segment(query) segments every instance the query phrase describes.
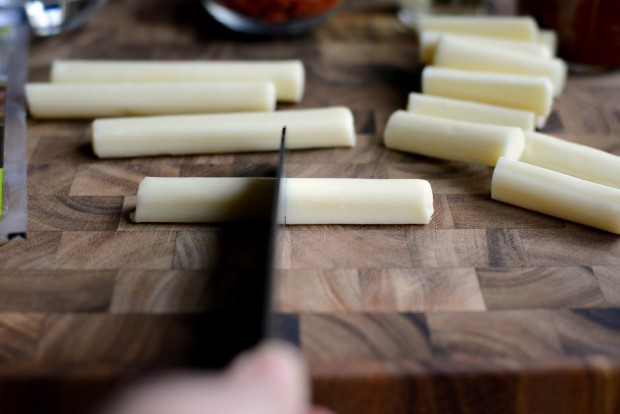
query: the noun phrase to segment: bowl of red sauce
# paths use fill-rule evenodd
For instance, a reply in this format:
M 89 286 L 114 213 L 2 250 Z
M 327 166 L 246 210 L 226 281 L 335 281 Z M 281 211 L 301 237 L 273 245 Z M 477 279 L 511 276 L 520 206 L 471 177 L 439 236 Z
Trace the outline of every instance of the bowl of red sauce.
M 268 35 L 293 35 L 307 32 L 324 23 L 333 15 L 342 4 L 344 0 L 203 0 L 203 5 L 213 18 L 226 27 L 235 31 L 249 34 Z
M 541 27 L 557 30 L 559 43 L 559 55 L 568 61 L 573 69 L 579 70 L 600 69 L 607 69 L 620 67 L 620 0 L 519 0 L 519 13 L 532 15 L 538 22 Z

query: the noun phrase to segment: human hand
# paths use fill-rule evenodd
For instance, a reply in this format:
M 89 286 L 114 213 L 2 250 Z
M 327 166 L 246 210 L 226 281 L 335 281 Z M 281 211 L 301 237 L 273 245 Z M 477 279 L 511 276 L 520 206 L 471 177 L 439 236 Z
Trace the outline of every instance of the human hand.
M 261 346 L 254 350 L 242 355 L 222 374 L 200 374 L 178 375 L 157 380 L 129 390 L 105 410 L 104 414 L 301 414 L 326 414 L 328 411 L 310 405 L 310 388 L 306 368 L 298 351 L 291 346 L 283 343 L 273 342 Z

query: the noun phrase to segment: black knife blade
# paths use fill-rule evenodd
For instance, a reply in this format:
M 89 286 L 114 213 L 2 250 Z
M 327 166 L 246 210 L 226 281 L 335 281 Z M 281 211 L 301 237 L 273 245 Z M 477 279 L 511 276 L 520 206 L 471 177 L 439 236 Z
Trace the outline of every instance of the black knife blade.
M 196 351 L 191 359 L 194 366 L 206 368 L 221 368 L 227 366 L 236 356 L 266 340 L 274 336 L 272 300 L 274 283 L 276 254 L 278 249 L 278 233 L 281 225 L 279 221 L 282 214 L 279 209 L 282 204 L 280 200 L 285 162 L 286 126 L 282 131 L 278 161 L 276 167 L 270 213 L 261 219 L 249 222 L 228 223 L 221 226 L 219 242 L 219 263 L 216 269 L 208 276 L 212 282 L 209 294 L 205 296 L 205 313 L 197 331 Z
M 2 150 L 1 162 L 2 208 L 2 217 L 0 221 L 0 243 L 16 237 L 25 237 L 27 225 L 27 202 L 26 179 L 27 169 L 26 146 L 26 116 L 24 92 L 24 87 L 27 76 L 27 59 L 30 33 L 23 12 L 20 8 L 0 8 L 0 77 L 2 81 L 3 109 L 2 129 L 0 146 Z
M 274 336 L 273 317 L 273 291 L 276 274 L 275 266 L 278 243 L 278 235 L 280 226 L 286 224 L 279 219 L 286 216 L 284 211 L 280 211 L 285 208 L 285 202 L 282 202 L 284 185 L 283 186 L 284 178 L 286 155 L 286 125 L 282 130 L 280 143 L 278 160 L 275 175 L 275 180 L 271 208 L 270 227 L 268 237 L 268 248 L 266 256 L 267 260 L 265 269 L 263 293 L 264 301 L 262 305 L 263 313 L 263 318 L 261 340 L 265 340 Z

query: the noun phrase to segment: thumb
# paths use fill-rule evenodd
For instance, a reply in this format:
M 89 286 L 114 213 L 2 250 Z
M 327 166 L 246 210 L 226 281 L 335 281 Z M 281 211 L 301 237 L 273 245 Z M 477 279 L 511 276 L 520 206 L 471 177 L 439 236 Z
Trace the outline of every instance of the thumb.
M 229 373 L 231 384 L 231 392 L 236 392 L 236 399 L 242 398 L 252 403 L 248 408 L 247 413 L 257 414 L 261 413 L 270 414 L 292 414 L 305 413 L 309 405 L 310 389 L 306 367 L 298 350 L 290 345 L 279 342 L 272 342 L 261 346 L 256 350 L 240 357 L 233 365 Z M 247 411 L 239 411 L 239 414 L 245 414 Z
M 271 342 L 239 357 L 228 371 L 221 375 L 186 374 L 173 376 L 151 382 L 129 391 L 106 410 L 104 414 L 209 414 L 213 413 L 242 414 L 303 414 L 309 410 L 309 387 L 307 371 L 298 350 L 284 343 Z

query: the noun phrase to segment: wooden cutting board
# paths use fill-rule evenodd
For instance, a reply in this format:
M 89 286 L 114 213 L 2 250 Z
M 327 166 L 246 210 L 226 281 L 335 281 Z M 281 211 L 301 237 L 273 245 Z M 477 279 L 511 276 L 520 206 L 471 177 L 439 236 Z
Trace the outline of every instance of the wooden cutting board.
M 436 213 L 429 226 L 293 226 L 282 232 L 276 290 L 279 333 L 299 343 L 310 364 L 316 400 L 342 413 L 620 413 L 620 237 L 490 200 L 491 169 L 390 151 L 382 146 L 382 133 L 389 114 L 405 106 L 408 93 L 420 89 L 420 68 L 415 36 L 398 22 L 392 1 L 358 0 L 313 34 L 285 39 L 256 39 L 226 33 L 209 21 L 197 1 L 111 0 L 84 29 L 51 38 L 34 40 L 30 53 L 30 81 L 47 81 L 52 59 L 257 59 L 302 58 L 308 71 L 304 102 L 279 108 L 345 105 L 354 111 L 358 141 L 356 148 L 298 151 L 289 155 L 289 176 L 304 177 L 421 178 L 429 180 L 434 188 Z M 203 326 L 210 313 L 208 299 L 219 293 L 211 272 L 223 231 L 216 225 L 134 225 L 128 220 L 139 181 L 145 176 L 259 176 L 276 161 L 276 153 L 99 160 L 91 153 L 88 122 L 29 121 L 28 145 L 29 239 L 0 246 L 0 412 L 82 413 L 99 403 L 109 391 L 146 371 L 191 366 L 204 344 L 215 340 Z M 545 130 L 553 135 L 620 154 L 620 72 L 589 76 L 571 76 Z

